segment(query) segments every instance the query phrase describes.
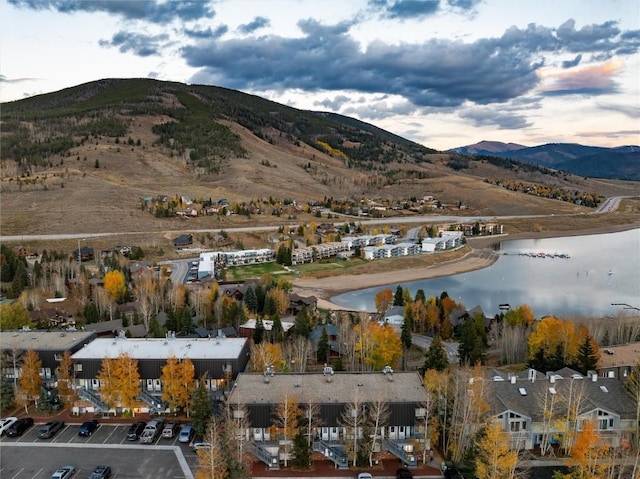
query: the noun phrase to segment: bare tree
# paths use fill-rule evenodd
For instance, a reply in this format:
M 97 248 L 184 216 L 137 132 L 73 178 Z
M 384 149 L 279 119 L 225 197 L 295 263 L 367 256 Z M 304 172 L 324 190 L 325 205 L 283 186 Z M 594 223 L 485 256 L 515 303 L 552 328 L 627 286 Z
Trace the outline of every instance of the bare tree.
M 356 387 L 351 402 L 345 405 L 345 409 L 342 414 L 340 419 L 340 423 L 345 429 L 345 439 L 351 440 L 351 455 L 354 467 L 357 465 L 357 461 L 359 449 L 359 442 L 361 431 L 366 421 L 366 415 L 365 404 L 362 399 L 360 391 Z
M 236 459 L 238 463 L 242 462 L 243 457 L 247 440 L 248 440 L 248 432 L 250 427 L 249 415 L 246 406 L 242 404 L 239 401 L 235 404 L 227 403 L 225 410 L 227 428 L 234 443 L 234 448 L 237 455 Z
M 390 411 L 388 403 L 379 396 L 374 401 L 369 404 L 369 419 L 372 429 L 372 440 L 369 452 L 369 466 L 373 467 L 373 454 L 379 441 L 382 439 L 381 431 L 388 423 L 390 415 Z
M 282 444 L 284 447 L 284 462 L 285 468 L 288 464 L 288 459 L 293 436 L 294 436 L 298 428 L 298 419 L 300 415 L 300 410 L 296 396 L 289 396 L 286 392 L 284 397 L 280 403 L 275 405 L 275 424 L 278 426 L 283 437 Z
M 525 362 L 527 355 L 527 329 L 526 325 L 519 324 L 517 325 L 504 325 L 501 332 L 499 341 L 498 341 L 502 364 L 512 364 Z
M 227 476 L 228 468 L 221 445 L 225 443 L 224 426 L 219 418 L 214 417 L 210 421 L 207 426 L 204 433 L 203 439 L 210 447 L 199 448 L 197 452 L 198 460 L 198 468 L 195 474 L 195 479 L 223 479 Z

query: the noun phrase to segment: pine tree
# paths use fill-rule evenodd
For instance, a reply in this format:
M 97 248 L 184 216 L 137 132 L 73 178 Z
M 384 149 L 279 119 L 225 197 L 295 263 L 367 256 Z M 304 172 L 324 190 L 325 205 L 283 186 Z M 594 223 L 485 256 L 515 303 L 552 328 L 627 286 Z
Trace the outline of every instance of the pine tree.
M 412 327 L 412 321 L 410 315 L 406 315 L 402 325 L 401 330 L 401 340 L 403 352 L 403 369 L 407 368 L 406 367 L 406 353 L 410 350 L 412 343 L 412 337 L 411 333 Z
M 259 344 L 263 342 L 265 330 L 264 325 L 262 319 L 258 319 L 256 323 L 256 326 L 253 335 L 253 341 L 255 344 Z
M 580 346 L 575 360 L 574 367 L 584 375 L 586 375 L 589 370 L 596 370 L 599 354 L 597 347 L 592 336 L 587 335 Z
M 205 386 L 206 382 L 206 373 L 200 379 L 198 385 L 193 393 L 191 401 L 191 420 L 195 431 L 200 434 L 203 434 L 212 415 L 212 410 L 210 404 L 209 395 Z
M 394 295 L 393 306 L 404 306 L 404 304 L 403 289 L 401 285 L 398 285 L 396 291 Z
M 326 326 L 323 326 L 321 336 L 318 342 L 317 349 L 316 353 L 317 361 L 321 363 L 328 361 L 329 345 L 328 335 L 327 333 Z
M 447 369 L 449 365 L 447 354 L 440 336 L 436 336 L 432 341 L 425 355 L 425 359 L 424 366 L 425 370 L 434 369 L 438 371 L 443 371 Z

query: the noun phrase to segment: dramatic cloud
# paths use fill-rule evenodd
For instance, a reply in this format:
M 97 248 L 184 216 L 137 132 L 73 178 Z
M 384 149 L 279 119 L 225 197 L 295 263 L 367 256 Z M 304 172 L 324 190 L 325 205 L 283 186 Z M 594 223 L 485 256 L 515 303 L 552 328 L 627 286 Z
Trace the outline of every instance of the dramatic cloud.
M 322 107 L 331 111 L 335 111 L 336 112 L 340 110 L 344 104 L 351 103 L 352 99 L 346 96 L 342 95 L 338 95 L 332 99 L 327 98 L 321 101 L 314 102 L 314 106 L 318 106 Z
M 577 66 L 580 62 L 582 58 L 582 54 L 578 54 L 573 60 L 567 61 L 563 61 L 562 64 L 562 68 L 571 68 Z
M 185 28 L 181 31 L 188 37 L 194 39 L 215 39 L 220 37 L 227 33 L 229 29 L 227 25 L 221 25 L 214 29 L 210 27 L 203 29 L 191 29 Z
M 535 72 L 538 66 L 525 51 L 510 46 L 504 39 L 479 41 L 469 44 L 445 40 L 433 40 L 420 44 L 390 45 L 379 41 L 371 43 L 364 52 L 348 33 L 350 25 L 340 24 L 328 27 L 311 20 L 298 24 L 305 36 L 298 38 L 287 38 L 275 36 L 200 43 L 186 47 L 181 51 L 189 66 L 203 69 L 196 77 L 199 82 L 218 84 L 232 88 L 259 90 L 297 88 L 305 90 L 341 90 L 400 95 L 418 106 L 456 106 L 467 100 L 482 104 L 506 101 L 533 89 L 539 80 Z
M 464 119 L 471 120 L 475 126 L 496 126 L 500 129 L 509 130 L 521 129 L 526 128 L 532 125 L 524 115 L 503 110 L 499 110 L 483 107 L 464 109 L 459 112 L 459 116 Z
M 168 34 L 151 35 L 147 35 L 121 31 L 113 36 L 111 40 L 100 40 L 99 44 L 104 47 L 118 47 L 120 52 L 125 53 L 130 51 L 141 57 L 145 57 L 158 54 L 164 45 L 169 39 Z
M 482 0 L 447 0 L 443 2 L 440 0 L 398 0 L 394 1 L 382 0 L 369 0 L 369 7 L 376 11 L 380 11 L 382 16 L 390 19 L 409 20 L 416 20 L 433 15 L 444 7 L 449 6 L 453 11 L 465 13 L 474 11 L 476 7 Z
M 440 4 L 440 0 L 399 0 L 387 6 L 386 7 L 386 15 L 391 18 L 398 18 L 413 19 L 431 15 L 438 11 Z
M 213 17 L 215 13 L 206 2 L 199 0 L 164 1 L 150 0 L 140 1 L 122 0 L 8 0 L 8 3 L 16 7 L 37 10 L 55 10 L 62 13 L 89 12 L 102 12 L 120 16 L 128 20 L 142 20 L 153 23 L 164 24 L 173 20 L 190 21 Z
M 622 66 L 620 62 L 611 61 L 600 65 L 586 67 L 579 69 L 555 73 L 543 72 L 542 76 L 545 80 L 545 84 L 539 89 L 547 96 L 581 94 L 598 95 L 614 93 L 618 91 L 618 85 L 615 79 L 616 75 L 620 72 Z
M 249 23 L 238 26 L 238 31 L 243 34 L 249 34 L 254 32 L 259 29 L 264 28 L 270 25 L 269 19 L 260 16 L 256 17 Z

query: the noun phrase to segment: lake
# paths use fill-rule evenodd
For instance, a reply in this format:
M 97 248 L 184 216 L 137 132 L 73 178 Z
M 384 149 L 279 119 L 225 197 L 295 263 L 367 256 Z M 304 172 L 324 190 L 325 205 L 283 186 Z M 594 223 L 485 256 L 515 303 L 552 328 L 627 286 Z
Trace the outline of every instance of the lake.
M 504 240 L 495 250 L 501 256 L 492 266 L 476 271 L 445 277 L 400 283 L 402 287 L 408 288 L 413 297 L 418 289 L 424 290 L 426 296 L 438 296 L 445 290 L 450 297 L 470 308 L 479 305 L 488 317 L 500 312 L 499 305 L 506 304 L 516 307 L 526 303 L 531 307 L 536 317 L 552 314 L 561 317 L 589 317 L 616 316 L 622 309 L 637 314 L 640 307 L 640 228 L 622 232 L 593 235 L 524 240 Z M 375 311 L 375 294 L 386 288 L 391 288 L 394 293 L 399 283 L 349 292 L 331 298 L 332 302 L 349 310 Z

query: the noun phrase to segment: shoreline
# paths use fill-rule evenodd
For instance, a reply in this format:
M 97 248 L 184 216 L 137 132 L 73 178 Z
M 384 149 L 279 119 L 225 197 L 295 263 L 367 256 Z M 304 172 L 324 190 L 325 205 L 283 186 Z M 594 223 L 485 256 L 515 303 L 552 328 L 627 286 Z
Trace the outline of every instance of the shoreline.
M 468 239 L 467 244 L 472 250 L 462 257 L 433 264 L 429 266 L 373 273 L 336 275 L 320 278 L 296 278 L 293 282 L 293 290 L 303 296 L 315 296 L 318 300 L 317 306 L 323 309 L 345 311 L 344 307 L 331 302 L 331 298 L 347 292 L 388 285 L 392 287 L 402 283 L 448 276 L 469 272 L 485 268 L 492 265 L 498 260 L 499 256 L 493 249 L 493 245 L 506 241 L 522 239 L 538 239 L 603 234 L 625 231 L 638 228 L 638 225 L 614 225 L 579 231 L 554 231 L 508 234 Z

